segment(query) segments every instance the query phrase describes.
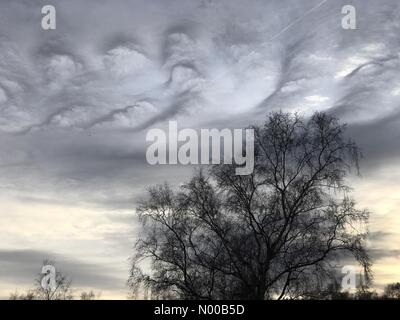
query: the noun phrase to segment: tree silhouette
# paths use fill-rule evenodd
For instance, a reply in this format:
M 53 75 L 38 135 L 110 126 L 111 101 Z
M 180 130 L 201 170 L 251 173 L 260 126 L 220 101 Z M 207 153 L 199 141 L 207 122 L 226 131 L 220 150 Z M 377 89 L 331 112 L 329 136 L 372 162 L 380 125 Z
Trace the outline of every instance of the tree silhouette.
M 9 300 L 74 300 L 73 290 L 71 286 L 72 281 L 63 273 L 56 268 L 55 277 L 55 287 L 49 287 L 51 286 L 46 287 L 42 286 L 42 282 L 44 274 L 40 273 L 34 281 L 34 288 L 22 293 L 14 292 L 9 295 Z M 79 296 L 79 300 L 95 300 L 100 298 L 101 294 L 102 293 L 91 290 L 89 291 L 82 291 Z M 45 266 L 50 265 L 55 267 L 55 262 L 48 259 L 44 259 L 42 265 Z
M 400 299 L 400 284 L 398 281 L 397 283 L 393 283 L 386 286 L 385 288 L 383 297 L 387 299 Z
M 37 278 L 34 281 L 34 289 L 28 289 L 26 293 L 18 294 L 17 292 L 10 294 L 9 299 L 12 300 L 72 300 L 73 296 L 71 286 L 71 281 L 60 271 L 56 269 L 55 278 L 55 288 L 47 287 L 47 288 L 42 286 L 42 282 L 43 274 L 38 274 Z M 44 259 L 43 262 L 43 266 L 50 265 L 55 265 L 55 262 L 48 259 Z
M 216 165 L 206 172 L 200 171 L 176 192 L 167 184 L 151 187 L 146 198 L 136 210 L 143 225 L 143 232 L 136 244 L 129 281 L 132 291 L 139 290 L 141 286 L 151 290 L 153 297 L 192 299 L 275 299 L 307 297 L 307 293 L 322 289 L 338 272 L 332 267 L 344 258 L 353 257 L 355 263 L 362 265 L 366 281 L 370 281 L 370 260 L 364 247 L 368 212 L 355 209 L 355 203 L 350 197 L 345 179 L 352 167 L 358 170 L 358 161 L 360 154 L 356 145 L 344 137 L 344 125 L 339 124 L 338 120 L 324 113 L 315 113 L 309 120 L 296 115 L 279 112 L 269 115 L 263 126 L 255 127 L 255 163 L 254 172 L 247 176 L 235 175 L 235 165 Z
M 42 279 L 43 275 L 40 273 L 35 281 L 35 295 L 37 300 L 72 300 L 73 296 L 71 288 L 71 280 L 64 274 L 60 271 L 56 269 L 55 278 L 55 288 L 48 287 L 46 288 L 42 286 Z M 43 261 L 43 266 L 48 265 L 55 265 L 55 262 L 47 259 Z

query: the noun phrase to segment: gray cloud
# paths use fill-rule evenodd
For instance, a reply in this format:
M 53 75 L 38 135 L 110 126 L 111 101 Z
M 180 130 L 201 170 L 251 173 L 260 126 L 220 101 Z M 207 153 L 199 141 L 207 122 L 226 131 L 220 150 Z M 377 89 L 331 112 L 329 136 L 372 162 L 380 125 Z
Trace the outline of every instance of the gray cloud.
M 135 200 L 147 186 L 167 180 L 178 183 L 190 174 L 192 168 L 175 166 L 151 167 L 145 161 L 145 133 L 149 127 L 165 127 L 168 120 L 177 119 L 180 127 L 243 127 L 263 120 L 268 111 L 280 109 L 308 114 L 316 110 L 323 110 L 335 115 L 348 124 L 348 134 L 360 145 L 365 156 L 362 165 L 364 176 L 380 167 L 398 161 L 400 154 L 399 108 L 400 100 L 399 62 L 400 42 L 399 37 L 400 5 L 397 0 L 320 1 L 244 0 L 203 1 L 121 0 L 111 2 L 99 1 L 50 1 L 57 8 L 57 30 L 43 31 L 40 27 L 40 8 L 49 1 L 9 1 L 0 1 L 0 158 L 0 190 L 11 199 L 23 204 L 44 203 L 90 207 L 107 211 L 110 217 L 129 225 L 133 222 L 124 213 L 134 211 Z M 341 7 L 346 3 L 357 6 L 358 30 L 342 30 L 341 25 Z M 126 255 L 131 254 L 127 236 L 106 231 L 103 238 L 125 245 Z M 36 263 L 43 251 L 18 253 L 17 257 Z M 10 259 L 10 254 L 2 252 L 4 259 Z M 4 218 L 8 218 L 6 210 L 1 209 Z
M 34 283 L 41 271 L 41 267 L 44 260 L 48 259 L 55 262 L 55 267 L 70 279 L 73 287 L 91 287 L 97 290 L 115 289 L 117 287 L 124 287 L 125 275 L 115 274 L 115 270 L 107 266 L 79 261 L 73 258 L 49 252 L 33 250 L 0 250 L 0 278 L 2 282 L 7 282 L 16 287 L 23 284 L 27 289 L 33 287 Z

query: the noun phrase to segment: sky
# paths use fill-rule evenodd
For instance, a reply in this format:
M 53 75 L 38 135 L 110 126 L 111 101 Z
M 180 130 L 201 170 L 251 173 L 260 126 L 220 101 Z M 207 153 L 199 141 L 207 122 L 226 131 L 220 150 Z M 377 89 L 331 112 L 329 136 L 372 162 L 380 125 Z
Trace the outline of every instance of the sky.
M 71 278 L 76 291 L 91 289 L 101 293 L 102 298 L 124 299 L 129 293 L 126 283 L 133 244 L 141 232 L 135 216 L 136 203 L 148 186 L 165 181 L 178 184 L 186 180 L 194 168 L 186 166 L 151 166 L 146 163 L 146 132 L 151 128 L 166 128 L 169 120 L 176 120 L 180 128 L 239 128 L 262 122 L 268 112 L 279 110 L 298 112 L 306 117 L 316 111 L 326 111 L 348 124 L 347 133 L 362 149 L 361 176 L 350 176 L 350 183 L 359 206 L 371 211 L 369 247 L 374 260 L 375 288 L 380 289 L 389 282 L 400 281 L 400 166 L 400 2 L 396 0 L 218 0 L 114 0 L 57 1 L 51 0 L 0 0 L 0 298 L 7 298 L 10 292 L 23 291 L 31 286 L 44 258 L 56 259 L 58 268 Z M 56 8 L 56 30 L 43 30 L 41 7 L 50 4 Z M 342 29 L 343 5 L 353 5 L 356 10 L 356 30 Z

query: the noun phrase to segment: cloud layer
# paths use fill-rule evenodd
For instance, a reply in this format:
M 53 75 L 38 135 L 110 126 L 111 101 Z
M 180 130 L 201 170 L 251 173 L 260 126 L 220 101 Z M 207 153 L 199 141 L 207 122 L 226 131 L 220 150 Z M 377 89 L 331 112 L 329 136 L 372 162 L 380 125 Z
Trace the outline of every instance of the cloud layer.
M 165 127 L 168 120 L 177 119 L 179 127 L 242 127 L 261 120 L 271 110 L 297 111 L 307 116 L 315 110 L 328 111 L 349 124 L 349 134 L 362 147 L 365 157 L 363 164 L 364 180 L 360 183 L 358 198 L 362 205 L 368 204 L 374 184 L 387 185 L 394 178 L 386 173 L 389 167 L 396 171 L 400 149 L 400 61 L 400 3 L 396 0 L 313 1 L 273 0 L 129 1 L 50 1 L 57 9 L 57 30 L 45 31 L 40 28 L 41 9 L 48 1 L 9 1 L 0 2 L 0 173 L 0 191 L 4 201 L 0 210 L 0 223 L 7 240 L 0 252 L 0 261 L 6 261 L 12 249 L 17 252 L 11 268 L 1 274 L 3 282 L 16 265 L 35 263 L 24 258 L 51 252 L 68 257 L 76 250 L 75 260 L 92 265 L 100 254 L 86 255 L 104 242 L 107 251 L 115 247 L 118 254 L 108 260 L 118 273 L 126 269 L 134 235 L 130 227 L 135 224 L 129 217 L 133 213 L 136 199 L 146 186 L 166 180 L 179 183 L 190 173 L 190 168 L 170 167 L 151 167 L 145 163 L 145 133 L 149 127 Z M 357 12 L 357 30 L 344 30 L 341 26 L 341 7 L 346 4 L 355 5 Z M 47 244 L 46 221 L 52 221 L 52 209 L 68 226 L 60 229 L 54 245 Z M 90 225 L 96 221 L 102 226 L 81 230 L 71 221 L 71 216 L 78 225 L 79 216 Z M 399 230 L 392 230 L 388 238 L 390 243 L 400 239 Z M 372 232 L 384 231 L 385 224 L 377 222 Z M 108 278 L 98 278 L 98 282 L 108 291 Z M 395 210 L 375 208 L 392 217 Z M 47 210 L 42 219 L 36 219 L 38 210 Z M 35 229 L 35 240 L 23 237 Z M 79 231 L 85 232 L 87 238 L 79 240 Z M 82 273 L 76 277 L 83 280 L 89 275 Z M 394 196 L 388 203 L 398 201 Z M 394 193 L 395 187 L 385 192 Z M 79 251 L 80 241 L 85 244 Z

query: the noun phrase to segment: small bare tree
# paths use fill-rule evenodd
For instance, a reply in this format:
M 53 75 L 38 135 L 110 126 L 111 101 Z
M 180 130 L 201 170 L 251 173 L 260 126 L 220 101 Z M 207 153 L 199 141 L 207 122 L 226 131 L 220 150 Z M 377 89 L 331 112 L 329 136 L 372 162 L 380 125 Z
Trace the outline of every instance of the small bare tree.
M 202 170 L 176 192 L 167 184 L 155 186 L 149 189 L 148 196 L 137 209 L 140 219 L 143 223 L 143 234 L 137 242 L 129 280 L 132 290 L 136 290 L 142 285 L 150 289 L 153 297 L 192 299 L 277 299 L 306 297 L 308 293 L 324 287 L 336 274 L 333 266 L 339 263 L 343 257 L 353 257 L 355 262 L 363 265 L 366 281 L 370 281 L 370 260 L 364 246 L 368 213 L 357 209 L 349 194 L 350 189 L 344 180 L 352 168 L 358 169 L 359 152 L 356 145 L 344 137 L 344 128 L 335 118 L 323 113 L 316 113 L 308 120 L 295 115 L 278 112 L 270 115 L 263 126 L 255 128 L 255 163 L 254 172 L 247 176 L 235 176 L 235 165 L 214 166 L 206 175 Z
M 22 293 L 20 294 L 17 292 L 10 294 L 9 299 L 12 300 L 72 300 L 73 296 L 71 286 L 71 281 L 60 271 L 56 269 L 55 278 L 55 287 L 50 286 L 42 287 L 42 281 L 44 274 L 40 273 L 34 281 L 34 288 L 26 291 L 26 293 Z M 50 265 L 54 266 L 56 264 L 54 262 L 46 258 L 43 262 L 43 266 Z
M 398 282 L 396 283 L 392 283 L 387 285 L 385 288 L 383 296 L 386 299 L 400 299 L 400 283 Z
M 100 293 L 96 293 L 92 290 L 88 291 L 85 291 L 81 292 L 80 296 L 80 300 L 96 300 L 100 298 Z
M 36 299 L 41 300 L 72 300 L 73 296 L 71 286 L 71 280 L 65 275 L 60 271 L 56 269 L 55 278 L 55 286 L 54 288 L 50 286 L 46 287 L 42 287 L 42 282 L 43 274 L 39 274 L 35 281 L 35 288 L 34 290 Z M 43 260 L 43 266 L 50 265 L 55 266 L 55 262 L 47 259 Z
M 18 291 L 14 291 L 16 292 L 10 294 L 9 299 L 10 300 L 35 300 L 36 298 L 35 293 L 33 290 L 29 290 L 25 293 L 18 293 Z

